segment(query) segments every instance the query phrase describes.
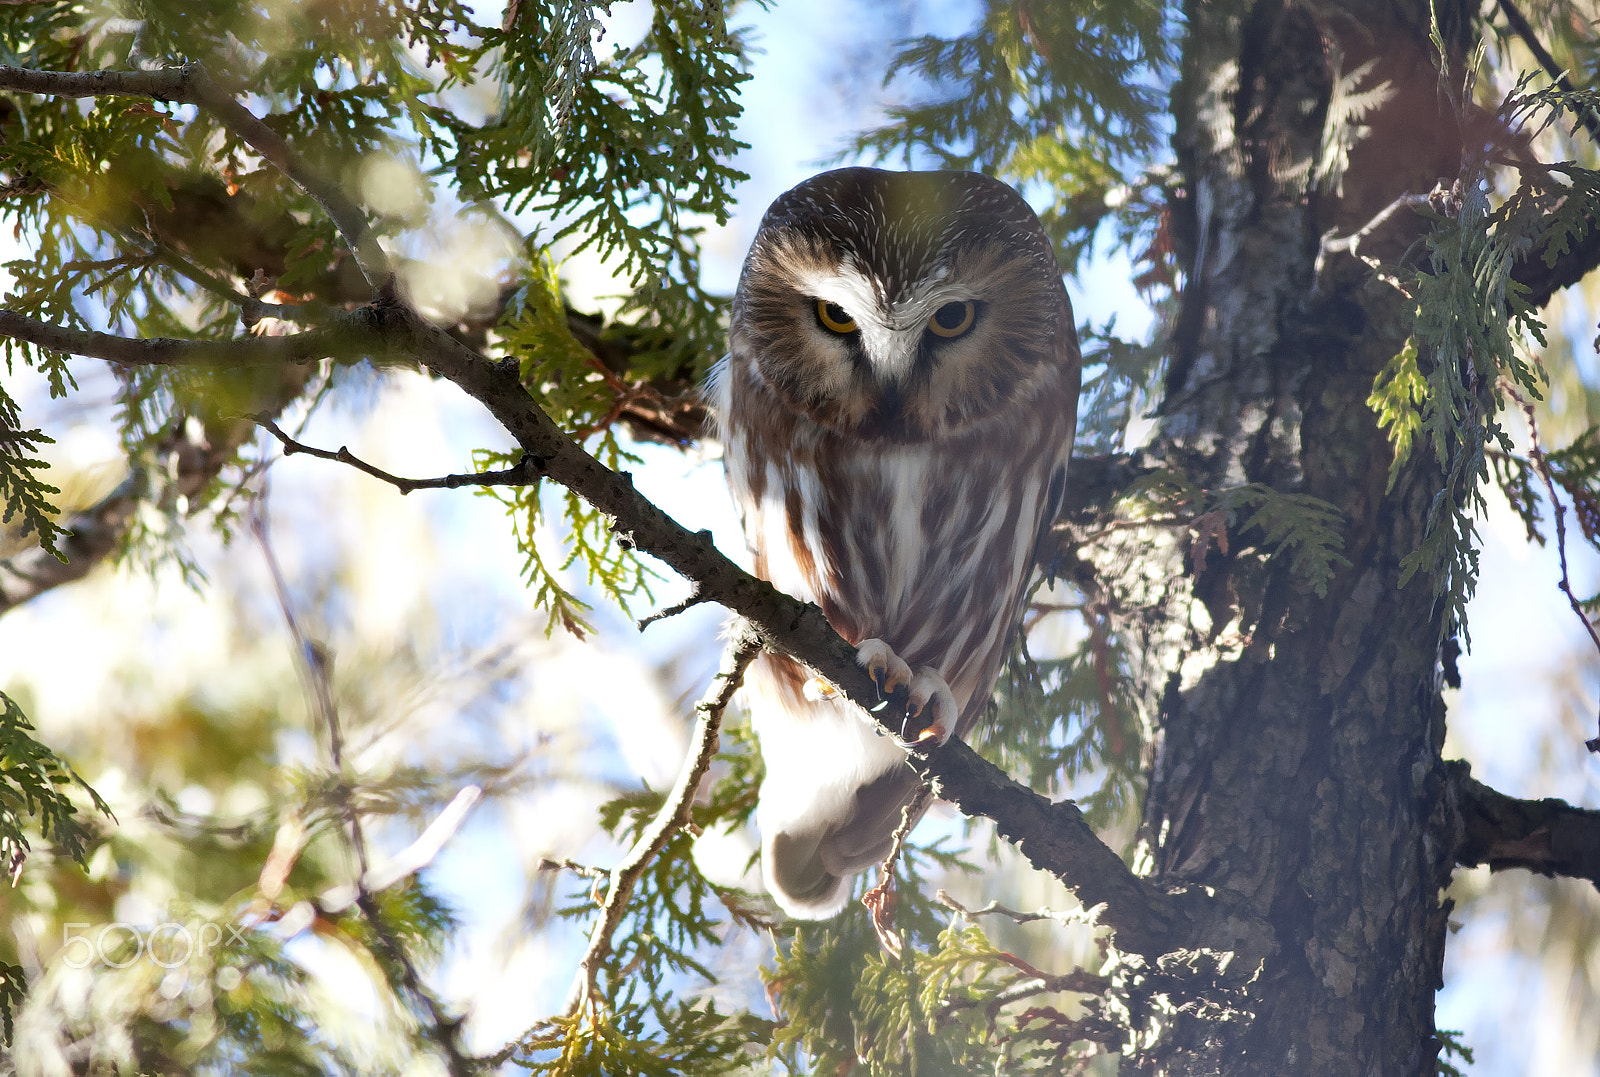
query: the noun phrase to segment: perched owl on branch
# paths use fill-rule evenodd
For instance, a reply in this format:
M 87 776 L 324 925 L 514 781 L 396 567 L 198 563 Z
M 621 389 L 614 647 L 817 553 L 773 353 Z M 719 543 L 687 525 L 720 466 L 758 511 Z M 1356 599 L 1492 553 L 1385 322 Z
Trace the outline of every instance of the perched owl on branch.
M 730 484 L 759 575 L 798 598 L 817 603 L 885 693 L 906 692 L 906 742 L 962 736 L 985 711 L 1026 591 L 1038 538 L 1059 507 L 1074 428 L 1081 364 L 1073 317 L 1053 251 L 1034 213 L 1012 188 L 987 176 L 960 172 L 903 173 L 847 167 L 818 175 L 781 196 L 768 210 L 748 256 L 733 303 L 729 354 L 712 379 Z M 790 916 L 821 920 L 842 910 L 852 876 L 886 856 L 903 811 L 920 787 L 902 745 L 786 655 L 766 654 L 750 669 L 744 686 L 767 770 L 757 809 L 765 884 Z

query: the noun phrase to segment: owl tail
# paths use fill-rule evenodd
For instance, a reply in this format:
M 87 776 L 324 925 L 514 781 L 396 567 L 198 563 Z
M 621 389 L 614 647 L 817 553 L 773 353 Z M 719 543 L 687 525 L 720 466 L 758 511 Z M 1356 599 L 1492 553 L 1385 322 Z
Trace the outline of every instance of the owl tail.
M 847 792 L 836 786 L 821 791 L 805 812 L 786 821 L 763 821 L 762 870 L 768 890 L 785 913 L 797 919 L 822 920 L 840 913 L 849 897 L 851 877 L 887 857 L 905 806 L 913 801 L 921 781 L 901 757 L 893 767 Z

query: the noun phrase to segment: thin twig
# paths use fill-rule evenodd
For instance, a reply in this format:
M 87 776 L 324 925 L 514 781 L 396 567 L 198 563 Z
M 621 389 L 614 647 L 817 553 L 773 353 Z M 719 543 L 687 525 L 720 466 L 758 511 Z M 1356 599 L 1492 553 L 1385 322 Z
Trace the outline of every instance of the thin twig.
M 937 901 L 970 921 L 981 915 L 997 915 L 1006 917 L 1019 924 L 1047 920 L 1065 924 L 1077 924 L 1092 925 L 1094 921 L 1093 911 L 1081 908 L 1069 910 L 1056 910 L 1042 907 L 1032 912 L 1013 910 L 994 901 L 980 908 L 968 909 L 944 890 L 940 889 L 934 894 Z
M 294 639 L 301 669 L 312 697 L 316 716 L 327 732 L 335 795 L 357 863 L 355 883 L 356 905 L 372 931 L 376 948 L 406 993 L 427 1011 L 423 1032 L 443 1054 L 451 1077 L 470 1077 L 482 1070 L 483 1062 L 463 1051 L 459 1041 L 463 1018 L 450 1014 L 426 985 L 410 956 L 386 923 L 368 881 L 372 876 L 361 817 L 344 776 L 344 740 L 328 674 L 328 657 L 324 645 L 305 634 L 296 615 L 282 571 L 270 540 L 263 493 L 251 501 L 248 524 L 263 552 L 283 615 Z M 463 790 L 436 822 L 441 845 L 476 800 L 476 786 L 472 795 Z M 431 843 L 429 833 L 413 845 Z M 422 863 L 433 856 L 428 852 Z
M 624 915 L 631 894 L 650 863 L 674 834 L 690 822 L 693 798 L 717 751 L 722 715 L 742 681 L 745 671 L 761 650 L 761 642 L 747 624 L 741 620 L 733 633 L 721 666 L 704 699 L 696 706 L 697 720 L 689 749 L 675 784 L 654 819 L 620 863 L 610 873 L 610 883 L 598 922 L 593 930 L 564 1010 L 569 1017 L 594 998 L 599 970 L 612 951 L 611 940 Z
M 1323 254 L 1345 252 L 1357 254 L 1360 244 L 1400 210 L 1406 208 L 1418 209 L 1430 205 L 1427 195 L 1416 195 L 1406 192 L 1398 196 L 1355 232 L 1347 236 L 1335 239 L 1330 235 L 1323 237 L 1320 249 Z
M 584 877 L 595 878 L 609 877 L 609 870 L 582 864 L 569 858 L 554 859 L 550 858 L 541 858 L 535 866 L 538 871 L 548 871 L 567 870 Z
M 931 789 L 924 783 L 918 789 L 912 800 L 902 806 L 900 821 L 892 835 L 890 850 L 879 866 L 879 881 L 862 896 L 861 903 L 871 912 L 872 924 L 882 949 L 891 957 L 899 958 L 903 951 L 903 939 L 892 925 L 893 914 L 897 903 L 894 888 L 895 870 L 906 839 L 920 817 L 931 795 Z
M 1176 515 L 1168 517 L 1153 517 L 1141 519 L 1113 520 L 1096 530 L 1075 536 L 1079 545 L 1091 543 L 1117 531 L 1155 527 L 1186 527 L 1193 524 L 1199 517 L 1193 516 Z M 1069 521 L 1052 525 L 1052 530 L 1073 533 L 1073 526 Z
M 7 309 L 0 309 L 0 336 L 20 340 L 54 351 L 101 359 L 127 366 L 254 365 L 315 362 L 324 358 L 368 354 L 382 347 L 382 339 L 372 331 L 367 319 L 368 307 L 331 315 L 329 326 L 287 336 L 252 336 L 224 341 L 195 340 L 171 338 L 131 338 L 94 331 L 73 329 L 38 320 Z
M 711 600 L 702 592 L 698 585 L 694 585 L 688 596 L 678 602 L 647 615 L 637 622 L 637 628 L 641 632 L 655 622 L 667 619 L 682 613 L 695 606 L 707 603 Z
M 1530 455 L 1552 502 L 1557 534 L 1557 545 L 1561 574 L 1558 587 L 1567 596 L 1571 608 L 1584 626 L 1596 649 L 1600 653 L 1600 636 L 1572 589 L 1566 547 L 1565 517 L 1566 509 L 1558 494 L 1540 443 L 1539 431 L 1533 408 L 1507 379 L 1501 379 L 1501 387 L 1522 407 L 1530 432 Z M 1587 740 L 1584 745 L 1591 752 L 1600 753 L 1600 733 L 1597 737 Z
M 356 457 L 343 445 L 336 452 L 301 443 L 284 431 L 266 414 L 251 415 L 252 421 L 269 431 L 282 444 L 285 456 L 301 454 L 344 463 L 396 487 L 404 495 L 418 489 L 453 489 L 468 486 L 485 486 L 500 485 L 523 486 L 537 482 L 543 476 L 538 461 L 525 453 L 514 467 L 501 470 L 466 474 L 455 474 L 425 479 L 410 479 L 390 474 Z
M 1314 265 L 1313 280 L 1321 282 L 1327 255 L 1334 253 L 1347 253 L 1372 269 L 1379 280 L 1390 285 L 1411 299 L 1410 292 L 1397 276 L 1385 269 L 1380 259 L 1360 253 L 1360 245 L 1402 209 L 1421 209 L 1431 204 L 1428 196 L 1404 192 L 1377 213 L 1359 229 L 1347 236 L 1334 238 L 1331 231 L 1323 237 Z

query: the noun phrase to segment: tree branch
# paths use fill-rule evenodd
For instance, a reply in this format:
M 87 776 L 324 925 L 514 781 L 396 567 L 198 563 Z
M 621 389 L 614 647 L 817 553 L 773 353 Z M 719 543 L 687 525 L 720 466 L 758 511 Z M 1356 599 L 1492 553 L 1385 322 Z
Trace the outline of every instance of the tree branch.
M 88 330 L 77 330 L 37 320 L 8 309 L 0 309 L 0 336 L 24 341 L 50 350 L 105 360 L 127 366 L 177 366 L 203 364 L 258 365 L 307 362 L 365 352 L 382 342 L 366 322 L 365 307 L 351 312 L 333 314 L 330 326 L 285 336 L 252 336 L 223 341 L 192 340 L 173 338 L 132 338 Z
M 293 153 L 286 141 L 217 84 L 197 61 L 180 67 L 149 71 L 113 71 L 73 72 L 41 71 L 0 65 L 0 89 L 65 97 L 129 96 L 192 104 L 211 113 L 238 138 L 279 169 L 322 207 L 344 238 L 368 282 L 376 291 L 394 275 L 391 261 L 379 245 L 364 212 L 339 187 L 316 174 Z
M 65 534 L 57 538 L 56 547 L 66 560 L 60 559 L 39 545 L 7 558 L 0 558 L 0 615 L 55 587 L 80 580 L 97 564 L 116 549 L 133 516 L 138 499 L 134 479 L 130 477 L 122 482 L 112 493 L 88 510 L 73 515 L 62 522 Z
M 1555 293 L 1579 281 L 1600 264 L 1600 229 L 1591 229 L 1583 237 L 1570 244 L 1569 249 L 1550 265 L 1546 265 L 1542 257 L 1528 257 L 1513 269 L 1513 278 L 1530 290 L 1526 300 L 1536 309 L 1545 306 Z M 1499 0 L 1498 5 L 1513 30 L 1556 84 L 1567 92 L 1574 92 L 1573 85 L 1542 43 L 1531 25 L 1511 0 Z M 1600 143 L 1600 118 L 1591 110 L 1584 110 L 1582 121 L 1591 138 Z
M 1470 765 L 1462 761 L 1446 762 L 1447 782 L 1461 825 L 1455 860 L 1462 866 L 1488 865 L 1492 871 L 1521 868 L 1544 875 L 1585 879 L 1600 887 L 1600 811 L 1574 807 L 1559 799 L 1522 800 L 1506 796 L 1471 777 Z
M 1133 874 L 1119 855 L 1095 835 L 1073 800 L 1054 802 L 1009 777 L 960 741 L 952 741 L 928 756 L 911 755 L 911 764 L 932 785 L 936 795 L 955 804 L 963 813 L 992 819 L 1000 836 L 1013 843 L 1032 865 L 1061 879 L 1086 908 L 1103 905 L 1095 921 L 1114 930 L 1118 949 L 1152 957 L 1167 953 L 1177 945 L 1200 946 L 1217 941 L 1191 939 L 1188 917 L 1173 897 Z
M 893 731 L 901 717 L 892 707 L 880 709 L 876 686 L 856 662 L 854 648 L 838 635 L 815 605 L 802 603 L 733 565 L 717 550 L 706 533 L 691 533 L 633 489 L 630 476 L 607 469 L 557 428 L 521 385 L 515 361 L 490 363 L 398 302 L 381 306 L 378 314 L 392 345 L 410 350 L 431 370 L 482 402 L 552 480 L 570 488 L 613 519 L 612 530 L 698 585 L 701 593 L 747 619 L 765 647 L 791 655 L 835 684 L 845 696 Z M 1059 877 L 1088 905 L 1107 904 L 1098 921 L 1116 931 L 1119 948 L 1157 956 L 1179 944 L 1200 945 L 1207 941 L 1186 938 L 1189 922 L 1174 898 L 1135 875 L 1089 828 L 1072 802 L 1057 804 L 1017 783 L 962 743 L 954 741 L 927 754 L 911 753 L 912 764 L 936 785 L 936 792 L 968 813 L 991 817 L 1036 867 Z
M 594 996 L 599 969 L 611 952 L 611 939 L 623 919 L 632 892 L 648 866 L 674 834 L 690 822 L 694 796 L 717 751 L 722 715 L 743 681 L 745 671 L 762 649 L 760 640 L 746 624 L 735 629 L 722 664 L 705 698 L 696 707 L 697 719 L 687 755 L 674 786 L 651 823 L 621 862 L 609 874 L 609 884 L 599 919 L 594 928 L 566 1004 L 565 1013 L 570 1016 Z
M 284 432 L 268 414 L 252 415 L 252 421 L 268 430 L 282 445 L 285 456 L 301 454 L 344 463 L 396 487 L 404 495 L 418 489 L 452 489 L 468 486 L 508 485 L 523 486 L 537 482 L 542 476 L 532 460 L 525 455 L 515 466 L 502 470 L 465 474 L 455 474 L 425 479 L 409 479 L 392 475 L 356 457 L 345 447 L 332 451 L 303 444 Z
M 1511 28 L 1523 42 L 1551 79 L 1566 93 L 1576 93 L 1575 88 L 1568 77 L 1539 39 L 1534 28 L 1511 0 L 1498 0 L 1498 5 L 1505 16 Z M 1591 110 L 1585 109 L 1581 117 L 1585 128 L 1593 139 L 1600 142 L 1600 118 Z

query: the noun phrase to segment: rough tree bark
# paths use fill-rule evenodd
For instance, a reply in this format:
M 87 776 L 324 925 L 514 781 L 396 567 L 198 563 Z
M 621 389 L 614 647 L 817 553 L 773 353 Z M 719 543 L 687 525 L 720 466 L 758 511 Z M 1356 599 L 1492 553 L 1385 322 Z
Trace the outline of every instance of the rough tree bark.
M 1277 561 L 1247 549 L 1209 551 L 1178 599 L 1185 632 L 1169 642 L 1145 819 L 1145 845 L 1158 885 L 1215 893 L 1219 901 L 1195 907 L 1199 939 L 1238 933 L 1236 955 L 1221 976 L 1209 961 L 1180 963 L 1148 983 L 1175 1011 L 1153 1028 L 1134 1065 L 1139 1073 L 1261 1075 L 1432 1075 L 1438 1049 L 1432 1013 L 1443 961 L 1446 909 L 1439 898 L 1454 865 L 1454 821 L 1444 807 L 1438 617 L 1428 579 L 1399 587 L 1401 559 L 1416 548 L 1441 472 L 1421 451 L 1386 490 L 1392 450 L 1365 402 L 1377 374 L 1409 333 L 1410 302 L 1346 252 L 1322 254 L 1324 237 L 1351 236 L 1399 197 L 1449 185 L 1459 171 L 1459 135 L 1434 62 L 1427 0 L 1348 0 L 1336 4 L 1190 2 L 1181 82 L 1175 90 L 1176 147 L 1187 194 L 1176 222 L 1186 279 L 1159 429 L 1151 451 L 1209 488 L 1252 481 L 1319 497 L 1345 513 L 1345 564 L 1320 598 Z M 1359 90 L 1388 82 L 1390 97 L 1361 120 L 1371 129 L 1353 149 L 1343 177 L 1318 175 L 1335 81 L 1374 61 Z M 1361 251 L 1395 258 L 1427 225 L 1406 209 Z M 1469 6 L 1439 3 L 1441 25 L 1470 30 Z

